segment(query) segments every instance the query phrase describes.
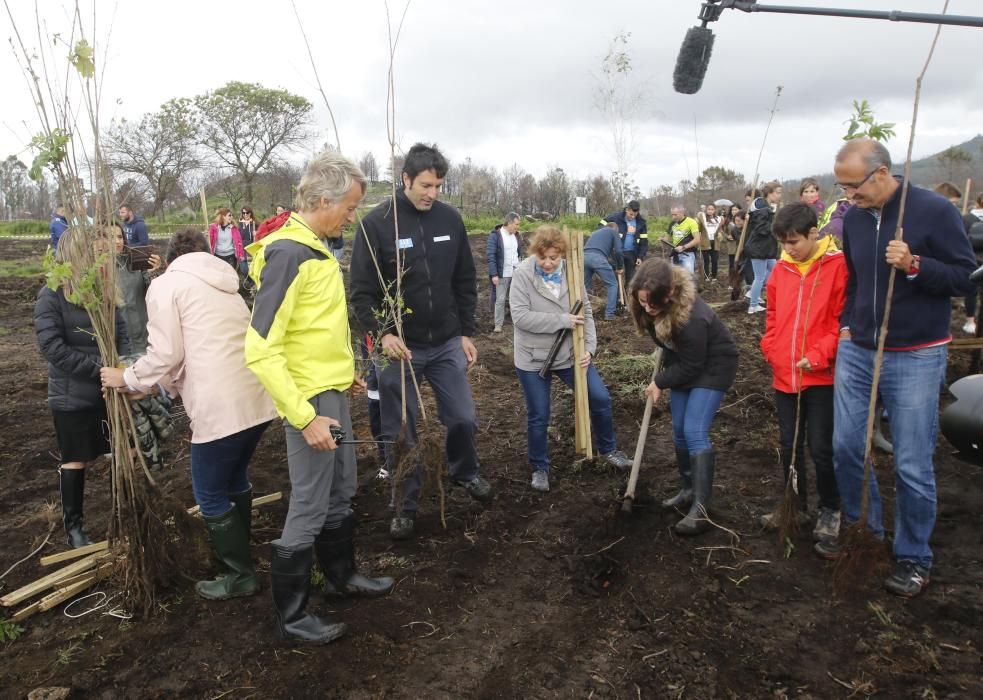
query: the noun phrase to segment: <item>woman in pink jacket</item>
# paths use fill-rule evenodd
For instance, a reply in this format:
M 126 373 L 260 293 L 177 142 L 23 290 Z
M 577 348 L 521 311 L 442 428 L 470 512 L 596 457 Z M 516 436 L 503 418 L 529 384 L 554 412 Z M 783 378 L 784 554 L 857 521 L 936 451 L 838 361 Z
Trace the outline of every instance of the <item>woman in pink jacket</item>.
M 212 581 L 199 582 L 195 589 L 204 599 L 219 600 L 250 595 L 258 589 L 250 552 L 252 488 L 248 478 L 248 463 L 265 429 L 277 414 L 271 399 L 253 373 L 245 367 L 244 344 L 251 313 L 238 293 L 239 281 L 236 272 L 211 253 L 208 243 L 201 232 L 189 228 L 175 234 L 168 245 L 166 272 L 151 283 L 146 298 L 149 316 L 147 353 L 126 370 L 104 367 L 101 372 L 103 386 L 140 394 L 162 391 L 181 395 L 191 426 L 191 468 L 194 495 L 204 517 L 214 550 L 230 571 Z
M 246 258 L 239 229 L 233 224 L 233 216 L 229 208 L 223 207 L 218 210 L 214 219 L 208 230 L 210 251 L 216 256 L 230 264 L 234 269 L 238 270 L 239 264 Z

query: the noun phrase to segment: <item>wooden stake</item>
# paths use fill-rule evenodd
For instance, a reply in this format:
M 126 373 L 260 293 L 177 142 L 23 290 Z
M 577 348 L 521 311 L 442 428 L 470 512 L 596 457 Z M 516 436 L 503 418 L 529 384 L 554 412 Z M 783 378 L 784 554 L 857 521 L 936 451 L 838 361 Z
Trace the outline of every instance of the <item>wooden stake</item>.
M 41 558 L 39 563 L 43 566 L 47 566 L 103 551 L 108 550 L 108 540 L 106 540 L 89 545 L 47 556 Z
M 47 589 L 59 584 L 66 579 L 91 569 L 99 562 L 108 557 L 108 553 L 96 553 L 56 571 L 34 582 L 14 591 L 0 599 L 0 605 L 7 607 L 13 606 Z
M 209 217 L 206 200 L 205 191 L 203 187 L 199 189 L 199 192 L 203 218 L 206 229 L 209 224 Z
M 258 506 L 278 501 L 282 499 L 282 492 L 276 492 L 274 493 L 259 497 L 253 499 L 251 506 L 254 508 Z M 188 509 L 188 513 L 196 516 L 200 515 L 200 506 L 196 505 Z
M 964 191 L 962 207 L 961 212 L 964 216 L 968 213 L 969 207 L 969 203 L 971 198 L 970 195 L 972 184 L 972 178 L 967 178 Z

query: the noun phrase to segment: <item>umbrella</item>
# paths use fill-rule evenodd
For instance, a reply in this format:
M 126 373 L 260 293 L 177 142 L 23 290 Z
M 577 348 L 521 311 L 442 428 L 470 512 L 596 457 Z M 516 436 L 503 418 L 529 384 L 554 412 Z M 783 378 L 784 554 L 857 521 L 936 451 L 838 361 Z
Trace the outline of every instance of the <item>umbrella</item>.
M 733 206 L 733 202 L 731 200 L 724 198 L 720 198 L 722 199 L 715 200 L 714 203 L 715 206 Z

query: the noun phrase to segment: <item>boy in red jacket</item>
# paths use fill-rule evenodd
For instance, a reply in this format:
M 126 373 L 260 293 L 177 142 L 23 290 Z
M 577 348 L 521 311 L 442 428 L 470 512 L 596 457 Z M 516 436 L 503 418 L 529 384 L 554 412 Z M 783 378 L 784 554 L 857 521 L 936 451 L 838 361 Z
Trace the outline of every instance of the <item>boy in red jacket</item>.
M 813 536 L 815 540 L 836 539 L 839 531 L 839 497 L 833 462 L 833 369 L 839 337 L 839 317 L 844 305 L 848 272 L 845 259 L 831 236 L 818 240 L 816 209 L 806 204 L 796 203 L 779 209 L 774 219 L 773 230 L 782 247 L 781 257 L 767 283 L 766 331 L 761 341 L 761 350 L 772 369 L 779 428 L 780 455 L 784 470 L 783 489 L 788 479 L 792 457 L 796 418 L 798 413 L 799 432 L 795 447 L 795 463 L 802 524 L 808 523 L 807 476 L 804 460 L 804 444 L 807 438 L 812 459 L 815 465 L 819 510 Z M 768 527 L 777 526 L 777 512 L 761 517 L 762 524 Z

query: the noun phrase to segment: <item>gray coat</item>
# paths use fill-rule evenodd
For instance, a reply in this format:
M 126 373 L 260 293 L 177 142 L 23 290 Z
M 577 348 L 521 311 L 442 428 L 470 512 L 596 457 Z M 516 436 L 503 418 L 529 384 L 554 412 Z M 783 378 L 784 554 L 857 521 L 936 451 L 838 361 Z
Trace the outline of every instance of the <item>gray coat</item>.
M 558 299 L 551 294 L 545 283 L 535 272 L 535 256 L 530 256 L 521 262 L 514 272 L 509 291 L 509 302 L 514 328 L 514 363 L 517 369 L 538 372 L 542 367 L 558 331 L 570 327 L 569 316 L 571 306 L 565 275 L 561 287 L 561 292 Z M 592 313 L 586 290 L 583 289 L 586 350 L 593 355 L 596 349 L 596 336 Z M 552 369 L 564 369 L 573 366 L 572 334 L 568 334 L 552 365 Z

